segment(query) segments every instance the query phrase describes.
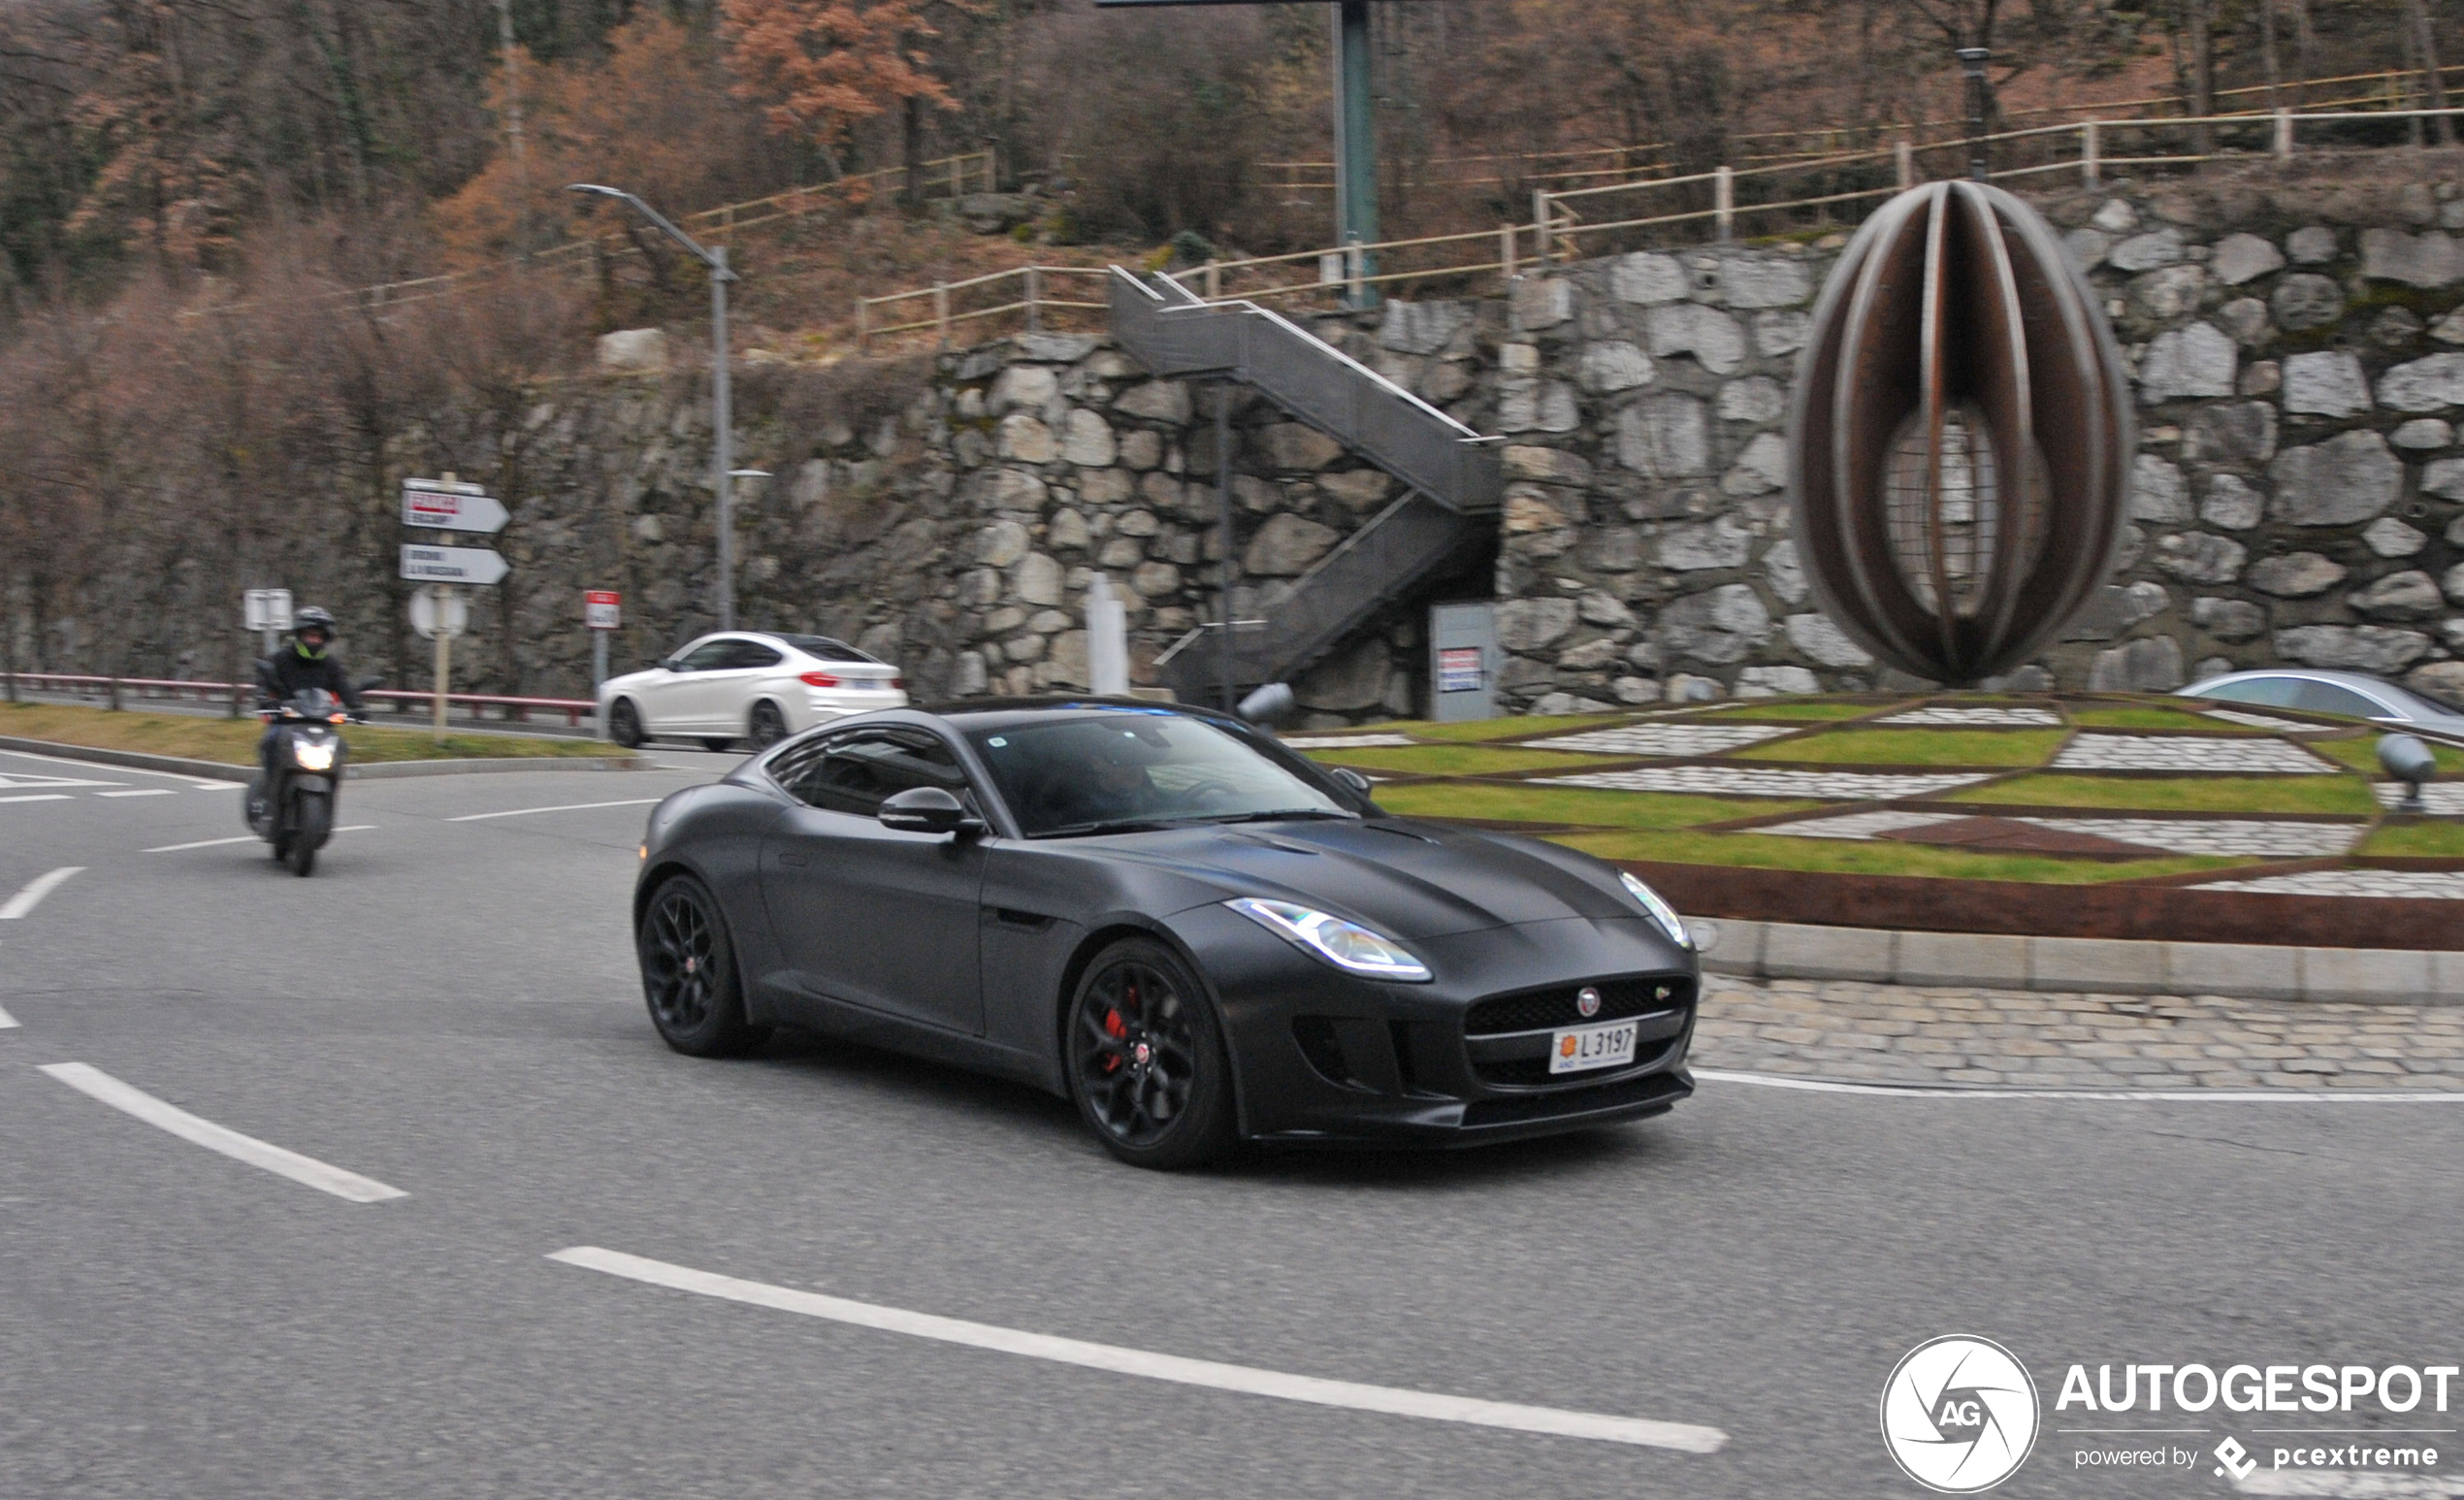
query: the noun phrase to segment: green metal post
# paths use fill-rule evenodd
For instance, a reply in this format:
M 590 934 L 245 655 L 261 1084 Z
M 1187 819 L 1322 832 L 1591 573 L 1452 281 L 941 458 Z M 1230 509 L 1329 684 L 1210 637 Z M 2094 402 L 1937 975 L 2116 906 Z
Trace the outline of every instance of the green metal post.
M 1374 114 L 1369 0 L 1340 0 L 1337 9 L 1336 84 L 1337 226 L 1339 244 L 1346 247 L 1345 277 L 1357 285 L 1359 277 L 1377 275 L 1377 267 L 1366 257 L 1357 269 L 1349 261 L 1349 246 L 1374 244 L 1379 239 L 1376 174 L 1377 145 Z M 1378 287 L 1362 284 L 1350 304 L 1357 308 L 1375 308 L 1379 300 Z

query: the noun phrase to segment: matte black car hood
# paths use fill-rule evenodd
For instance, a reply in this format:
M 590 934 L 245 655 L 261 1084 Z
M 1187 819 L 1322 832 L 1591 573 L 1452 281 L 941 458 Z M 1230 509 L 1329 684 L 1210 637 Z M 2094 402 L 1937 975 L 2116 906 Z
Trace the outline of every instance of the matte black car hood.
M 1569 918 L 1635 918 L 1643 915 L 1631 897 L 1577 870 L 1584 857 L 1521 841 L 1399 819 L 1375 822 L 1300 821 L 1193 828 L 1105 838 L 1108 854 L 1150 863 L 1218 890 L 1217 899 L 1246 896 L 1291 900 L 1355 919 L 1395 938 L 1410 939 Z

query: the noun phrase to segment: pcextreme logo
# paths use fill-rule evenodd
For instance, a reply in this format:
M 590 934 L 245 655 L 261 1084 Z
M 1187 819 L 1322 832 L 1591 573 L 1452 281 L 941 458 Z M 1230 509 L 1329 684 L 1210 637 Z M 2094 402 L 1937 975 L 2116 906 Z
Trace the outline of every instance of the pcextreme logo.
M 2042 1413 L 2033 1382 L 2016 1357 L 1996 1343 L 1980 1338 L 1951 1335 L 1929 1340 L 1902 1357 L 1887 1380 L 1881 1403 L 1881 1425 L 1886 1443 L 1898 1466 L 1916 1482 L 1940 1493 L 1973 1493 L 1992 1488 L 2016 1472 L 2033 1449 Z

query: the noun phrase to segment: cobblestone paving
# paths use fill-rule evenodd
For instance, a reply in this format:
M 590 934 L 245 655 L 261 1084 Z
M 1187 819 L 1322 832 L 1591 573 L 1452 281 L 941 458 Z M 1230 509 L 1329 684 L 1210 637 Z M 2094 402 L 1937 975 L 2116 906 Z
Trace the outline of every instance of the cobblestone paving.
M 2464 1007 L 2261 1002 L 2216 997 L 2131 996 L 1915 988 L 1836 982 L 1751 981 L 1710 975 L 1690 1058 L 1700 1066 L 1864 1082 L 2095 1089 L 2401 1090 L 2464 1092 Z
M 2073 738 L 2052 762 L 2057 769 L 2117 769 L 2328 773 L 2341 769 L 2293 745 L 2280 740 L 2172 735 L 2082 734 Z
M 1966 817 L 1964 813 L 1934 813 L 1886 810 L 1823 817 L 1760 828 L 1755 832 L 1789 836 L 1870 840 L 1886 832 L 1933 825 Z
M 1586 786 L 1635 791 L 1672 792 L 1846 800 L 1872 800 L 1919 797 L 1981 782 L 1988 777 L 1972 774 L 1896 774 L 1754 769 L 1733 765 L 1692 766 L 1644 767 L 1632 770 L 1594 772 L 1561 777 L 1535 778 L 1535 784 Z
M 2422 789 L 2425 808 L 2429 815 L 2450 817 L 2464 816 L 2464 782 L 2425 784 Z M 2404 798 L 2406 787 L 2393 783 L 2374 783 L 2373 792 L 2382 805 L 2392 808 Z
M 2124 818 L 2030 817 L 2020 820 L 2051 829 L 2098 835 L 2182 854 L 2243 855 L 2290 859 L 2333 856 L 2347 853 L 2365 829 L 2359 822 L 2348 824 L 2226 819 L 2175 821 Z
M 2288 733 L 2326 733 L 2332 726 L 2299 722 L 2266 715 L 2224 709 L 2204 710 L 2205 716 L 2245 726 Z
M 1931 706 L 1892 715 L 1873 721 L 1880 726 L 2008 726 L 2059 727 L 2062 721 L 2059 715 L 2050 710 L 2033 708 Z
M 1715 754 L 1792 733 L 1791 728 L 1773 726 L 1645 724 L 1523 742 L 1534 747 L 1635 755 L 1686 757 Z
M 2322 896 L 2464 899 L 2464 872 L 2375 869 L 2341 869 L 2263 877 L 2253 880 L 2202 883 L 2195 889 Z
M 1406 746 L 1418 743 L 1407 735 L 1390 734 L 1361 734 L 1287 738 L 1284 742 L 1293 749 L 1300 750 Z

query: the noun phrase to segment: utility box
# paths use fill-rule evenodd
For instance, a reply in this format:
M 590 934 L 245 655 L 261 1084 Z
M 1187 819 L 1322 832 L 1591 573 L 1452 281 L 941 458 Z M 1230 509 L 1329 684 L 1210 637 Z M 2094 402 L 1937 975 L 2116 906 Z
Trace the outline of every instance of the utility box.
M 1430 610 L 1430 718 L 1440 722 L 1484 720 L 1497 715 L 1495 684 L 1501 658 L 1496 636 L 1493 602 L 1435 604 Z

